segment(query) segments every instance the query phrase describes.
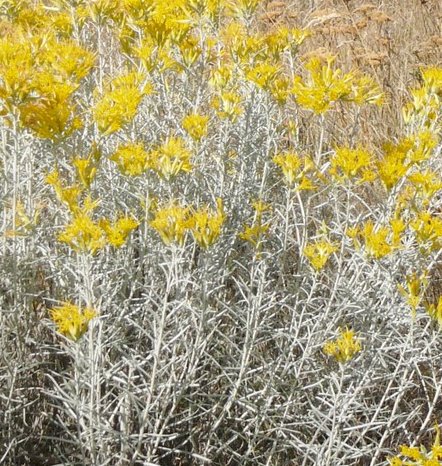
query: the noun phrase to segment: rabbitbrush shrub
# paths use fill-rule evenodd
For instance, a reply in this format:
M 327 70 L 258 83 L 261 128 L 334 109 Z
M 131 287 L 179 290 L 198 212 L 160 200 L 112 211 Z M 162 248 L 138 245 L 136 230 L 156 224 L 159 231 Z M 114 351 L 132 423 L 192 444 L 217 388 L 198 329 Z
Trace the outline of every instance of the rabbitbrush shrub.
M 266 28 L 258 21 L 264 4 L 258 0 L 6 0 L 0 3 L 0 104 L 2 217 L 0 295 L 0 463 L 7 465 L 263 465 L 272 466 L 413 464 L 440 464 L 439 436 L 431 453 L 414 445 L 431 444 L 432 426 L 440 422 L 442 375 L 442 302 L 437 284 L 442 238 L 441 118 L 442 68 L 422 67 L 403 104 L 401 129 L 379 144 L 364 135 L 362 124 L 392 104 L 375 77 L 355 68 L 342 68 L 334 55 L 300 54 L 314 35 L 310 29 L 287 26 Z

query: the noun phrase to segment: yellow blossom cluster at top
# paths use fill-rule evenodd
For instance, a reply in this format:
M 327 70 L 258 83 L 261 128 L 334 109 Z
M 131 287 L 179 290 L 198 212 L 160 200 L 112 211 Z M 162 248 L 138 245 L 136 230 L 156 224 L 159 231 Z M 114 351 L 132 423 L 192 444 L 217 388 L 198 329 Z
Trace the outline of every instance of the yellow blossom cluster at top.
M 302 156 L 294 152 L 277 153 L 273 158 L 273 162 L 280 168 L 284 176 L 285 180 L 290 187 L 294 187 L 298 190 L 314 190 L 316 186 L 314 179 L 318 177 L 318 172 L 312 159 L 308 155 Z
M 422 85 L 411 90 L 411 100 L 403 107 L 402 112 L 404 122 L 412 128 L 417 127 L 424 127 L 435 130 L 440 129 L 440 111 L 442 104 L 442 68 L 435 67 L 421 68 Z
M 56 140 L 67 137 L 83 125 L 74 97 L 83 79 L 89 74 L 95 63 L 95 58 L 93 53 L 72 40 L 57 38 L 56 33 L 47 32 L 41 36 L 29 36 L 18 32 L 0 39 L 0 115 L 8 120 L 18 117 L 20 124 L 40 138 Z
M 355 72 L 344 73 L 339 69 L 333 69 L 334 57 L 329 57 L 324 64 L 320 58 L 313 58 L 304 66 L 309 73 L 309 78 L 306 82 L 299 76 L 295 78 L 292 91 L 295 96 L 297 102 L 303 107 L 313 111 L 319 115 L 329 110 L 332 104 L 339 101 L 346 102 L 353 102 L 359 105 L 368 104 L 382 104 L 383 98 L 383 94 L 378 86 L 372 79 L 367 76 L 361 75 Z
M 100 131 L 106 135 L 113 133 L 132 121 L 136 114 L 143 97 L 151 92 L 151 88 L 143 75 L 137 72 L 132 71 L 121 75 L 111 80 L 105 87 L 105 91 L 99 96 L 96 104 L 93 110 L 94 118 Z
M 78 341 L 87 330 L 90 322 L 98 313 L 94 310 L 87 307 L 83 309 L 73 303 L 67 302 L 60 306 L 54 307 L 50 312 L 52 320 L 56 325 L 58 332 L 74 341 Z
M 287 56 L 294 58 L 300 45 L 309 37 L 311 31 L 281 26 L 265 33 L 252 32 L 248 24 L 260 7 L 262 0 L 172 0 L 168 2 L 157 0 L 98 0 L 68 4 L 62 0 L 51 0 L 48 5 L 39 2 L 6 0 L 2 9 L 4 21 L 15 32 L 6 36 L 0 43 L 0 116 L 18 114 L 22 125 L 39 137 L 57 141 L 70 135 L 92 121 L 104 136 L 123 130 L 134 120 L 145 98 L 156 92 L 151 82 L 152 74 L 183 73 L 202 62 L 217 64 L 204 69 L 203 78 L 213 85 L 212 108 L 218 116 L 234 122 L 245 112 L 241 84 L 253 84 L 268 94 L 281 106 L 291 100 L 306 108 L 322 114 L 336 100 L 351 101 L 359 104 L 380 103 L 382 94 L 370 78 L 353 72 L 344 73 L 332 67 L 333 57 L 324 64 L 315 58 L 305 66 L 311 76 L 306 82 L 299 75 L 293 80 L 287 68 Z M 94 105 L 82 109 L 75 98 L 95 64 L 100 51 L 92 51 L 78 41 L 78 33 L 91 24 L 101 28 L 111 27 L 128 63 L 127 70 L 114 77 L 101 76 L 93 95 Z M 206 133 L 206 118 L 189 114 L 183 122 L 184 129 L 198 142 Z M 438 80 L 427 78 L 432 84 Z
M 354 227 L 348 228 L 347 234 L 353 241 L 358 250 L 363 244 L 367 256 L 376 259 L 380 259 L 390 254 L 401 247 L 401 238 L 406 226 L 404 222 L 401 218 L 392 218 L 388 226 L 382 225 L 375 225 L 372 220 L 366 221 L 363 225 L 359 225 Z
M 255 214 L 254 215 L 253 220 L 251 224 L 244 224 L 243 229 L 239 234 L 240 238 L 252 244 L 257 250 L 261 249 L 263 239 L 268 233 L 269 229 L 271 225 L 269 221 L 264 221 L 263 216 L 267 212 L 271 211 L 271 205 L 264 202 L 260 199 L 259 199 L 251 203 Z
M 324 353 L 329 356 L 333 357 L 340 363 L 345 363 L 351 360 L 355 355 L 361 351 L 362 347 L 360 340 L 356 336 L 354 331 L 348 328 L 341 328 L 339 337 L 324 344 L 323 349 Z
M 331 255 L 338 249 L 336 244 L 334 244 L 327 239 L 323 238 L 307 244 L 304 249 L 303 252 L 315 270 L 318 271 L 324 267 L 328 260 Z
M 100 153 L 95 147 L 87 159 L 79 158 L 74 159 L 74 164 L 77 168 L 78 183 L 69 186 L 65 185 L 58 170 L 54 170 L 46 176 L 46 182 L 52 186 L 58 198 L 67 208 L 70 218 L 69 223 L 64 226 L 63 230 L 58 236 L 58 240 L 69 245 L 75 251 L 94 254 L 108 244 L 118 248 L 124 244 L 131 233 L 139 224 L 132 216 L 121 215 L 113 222 L 106 218 L 102 218 L 98 221 L 94 221 L 93 213 L 99 203 L 91 198 L 90 191 L 90 186 L 93 180 L 97 164 L 100 158 Z
M 221 233 L 226 217 L 221 199 L 217 199 L 217 209 L 215 210 L 206 205 L 197 209 L 183 205 L 175 200 L 173 200 L 167 204 L 154 210 L 154 216 L 149 225 L 156 230 L 165 244 L 178 243 L 176 244 L 183 245 L 185 241 L 186 233 L 190 232 L 198 244 L 203 248 L 207 248 L 214 244 L 218 239 Z
M 135 176 L 143 174 L 149 169 L 154 170 L 162 179 L 169 180 L 176 176 L 181 172 L 188 172 L 192 169 L 191 160 L 191 152 L 186 146 L 183 138 L 171 137 L 148 152 L 144 148 L 143 143 L 130 143 L 119 146 L 110 159 L 115 162 L 122 173 L 126 175 Z

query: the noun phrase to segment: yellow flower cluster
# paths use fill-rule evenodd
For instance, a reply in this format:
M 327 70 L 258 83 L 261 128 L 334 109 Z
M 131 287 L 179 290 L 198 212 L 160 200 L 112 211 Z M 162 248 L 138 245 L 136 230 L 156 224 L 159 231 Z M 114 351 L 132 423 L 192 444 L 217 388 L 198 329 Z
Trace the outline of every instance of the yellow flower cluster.
M 420 447 L 411 447 L 403 444 L 400 448 L 400 455 L 388 458 L 390 466 L 439 466 L 442 462 L 442 447 L 440 444 L 440 429 L 437 423 L 435 426 L 436 433 L 436 437 L 434 442 L 430 449 L 425 448 L 422 444 Z M 400 457 L 406 458 L 404 460 Z
M 392 218 L 389 226 L 375 225 L 372 220 L 368 220 L 362 225 L 347 229 L 347 234 L 354 242 L 357 248 L 361 248 L 361 242 L 363 243 L 367 256 L 376 259 L 381 259 L 398 249 L 401 245 L 402 234 L 405 230 L 406 226 L 403 220 L 399 218 Z
M 193 113 L 184 117 L 182 121 L 182 125 L 186 132 L 188 133 L 190 137 L 196 141 L 200 141 L 207 134 L 209 117 L 197 113 Z
M 79 198 L 83 191 L 80 185 L 76 184 L 69 186 L 64 186 L 61 180 L 59 171 L 55 169 L 46 176 L 46 182 L 53 187 L 57 197 L 60 202 L 65 203 L 69 210 L 74 213 L 78 210 Z
M 336 179 L 341 182 L 346 180 L 371 181 L 375 179 L 376 175 L 371 169 L 373 156 L 368 150 L 358 145 L 355 149 L 345 146 L 335 148 L 334 156 L 331 159 L 331 166 L 329 173 Z
M 347 102 L 353 102 L 359 105 L 368 104 L 382 104 L 383 98 L 383 94 L 375 82 L 368 76 L 361 76 L 354 72 L 344 73 L 339 69 L 333 69 L 334 57 L 330 57 L 324 62 L 318 58 L 313 58 L 304 66 L 309 73 L 309 79 L 306 83 L 300 76 L 296 76 L 293 83 L 292 92 L 295 97 L 298 104 L 302 107 L 311 110 L 317 114 L 323 114 L 331 108 L 332 104 L 338 101 Z
M 418 212 L 416 217 L 410 224 L 411 228 L 415 231 L 417 241 L 420 244 L 423 251 L 432 251 L 441 249 L 442 245 L 442 219 L 438 216 L 434 215 L 428 211 L 421 211 L 423 212 Z
M 136 176 L 141 175 L 149 169 L 153 170 L 161 177 L 166 180 L 170 180 L 181 172 L 189 172 L 192 167 L 190 160 L 191 158 L 191 153 L 186 147 L 183 139 L 176 137 L 171 137 L 151 151 L 147 152 L 142 143 L 130 143 L 119 146 L 116 151 L 109 159 L 116 163 L 123 175 Z
M 215 96 L 212 102 L 212 107 L 216 110 L 219 117 L 223 119 L 228 119 L 234 123 L 243 112 L 242 99 L 240 95 L 236 92 L 230 91 L 223 91 L 219 96 Z
M 124 245 L 132 231 L 139 226 L 139 222 L 131 217 L 127 216 L 122 216 L 120 215 L 114 223 L 115 224 L 111 224 L 109 220 L 105 219 L 100 220 L 99 224 L 105 233 L 107 241 L 113 246 L 118 248 Z
M 311 176 L 316 173 L 315 165 L 309 156 L 302 156 L 294 152 L 287 152 L 285 153 L 279 153 L 273 157 L 273 161 L 281 170 L 289 187 L 294 187 L 298 190 L 313 190 L 316 186 Z
M 440 111 L 442 104 L 442 100 L 441 96 L 442 90 L 442 68 L 432 67 L 421 69 L 422 85 L 419 87 L 411 90 L 411 101 L 402 108 L 403 121 L 411 127 L 424 127 L 435 130 L 440 127 Z
M 192 169 L 192 165 L 190 161 L 191 157 L 191 153 L 187 148 L 183 139 L 178 137 L 170 137 L 162 144 L 150 152 L 149 157 L 149 168 L 153 169 L 157 174 L 166 180 L 169 180 L 177 175 L 181 172 L 188 172 Z
M 137 72 L 129 72 L 113 79 L 107 84 L 104 92 L 99 98 L 93 110 L 94 117 L 99 129 L 103 134 L 107 135 L 119 130 L 132 121 L 144 96 L 150 94 L 152 90 L 151 86 L 147 82 L 145 77 L 141 74 Z
M 226 218 L 224 211 L 223 204 L 221 199 L 217 199 L 217 209 L 213 210 L 208 206 L 204 206 L 198 209 L 192 211 L 192 213 L 188 221 L 188 228 L 197 243 L 203 248 L 207 248 L 214 244 L 220 236 L 222 228 Z
M 203 248 L 208 248 L 216 242 L 220 235 L 226 217 L 221 199 L 217 199 L 217 210 L 210 209 L 207 205 L 196 209 L 182 205 L 176 201 L 172 201 L 161 208 L 156 209 L 154 213 L 154 218 L 150 221 L 150 226 L 156 230 L 165 244 L 178 243 L 176 244 L 183 245 L 185 241 L 186 233 L 190 232 L 198 244 Z
M 268 234 L 268 231 L 270 227 L 270 222 L 264 222 L 263 217 L 264 213 L 271 210 L 271 205 L 266 203 L 259 199 L 259 200 L 253 202 L 252 206 L 254 210 L 254 216 L 253 220 L 251 224 L 245 224 L 242 231 L 238 236 L 242 239 L 250 243 L 258 250 L 260 249 L 264 236 Z
M 337 245 L 333 244 L 327 239 L 321 239 L 307 244 L 303 251 L 304 254 L 311 264 L 316 271 L 320 271 L 324 267 L 328 260 L 331 255 L 338 249 Z
M 69 40 L 61 40 L 49 32 L 29 38 L 25 34 L 18 33 L 0 40 L 0 115 L 10 119 L 12 115 L 18 115 L 22 126 L 28 129 L 39 138 L 57 140 L 67 137 L 83 125 L 77 113 L 77 108 L 73 98 L 83 78 L 88 75 L 95 62 L 94 55 L 83 47 Z
M 78 306 L 70 302 L 66 302 L 62 306 L 54 307 L 50 312 L 51 317 L 57 328 L 58 332 L 74 341 L 79 340 L 84 333 L 88 330 L 89 322 L 97 315 L 96 311 L 90 308 L 86 308 L 82 309 Z
M 95 254 L 97 251 L 105 246 L 106 242 L 103 230 L 92 219 L 88 213 L 84 212 L 79 212 L 73 216 L 69 224 L 65 225 L 63 232 L 58 235 L 58 240 L 69 245 L 74 250 L 80 252 L 85 252 Z
M 406 299 L 408 304 L 411 308 L 413 316 L 414 316 L 419 305 L 423 299 L 425 290 L 428 283 L 428 279 L 425 273 L 420 275 L 420 276 L 415 273 L 406 277 L 406 287 L 402 285 L 398 287 L 400 292 Z
M 103 218 L 96 222 L 92 219 L 91 214 L 86 208 L 74 214 L 69 224 L 65 226 L 63 232 L 58 235 L 58 240 L 68 245 L 74 250 L 78 252 L 84 252 L 94 254 L 108 244 L 117 248 L 123 246 L 127 240 L 130 234 L 139 224 L 136 220 L 129 216 L 119 216 L 113 224 L 108 219 Z
M 431 302 L 425 295 L 429 282 L 427 272 L 425 271 L 421 274 L 414 273 L 406 277 L 406 286 L 400 285 L 398 287 L 400 293 L 406 300 L 411 309 L 413 318 L 415 317 L 418 307 L 422 304 L 428 314 L 438 325 L 441 330 L 442 328 L 442 296 L 435 302 Z
M 74 163 L 80 183 L 69 186 L 63 186 L 58 170 L 53 170 L 46 178 L 47 183 L 52 186 L 59 200 L 67 206 L 71 219 L 58 236 L 58 240 L 69 245 L 75 251 L 94 254 L 108 244 L 120 248 L 126 241 L 129 234 L 140 224 L 130 216 L 120 216 L 112 225 L 108 219 L 103 218 L 97 222 L 93 220 L 92 215 L 99 202 L 92 200 L 89 193 L 81 200 L 82 195 L 89 189 L 96 172 L 96 166 L 102 154 L 94 147 L 87 159 L 75 158 Z
M 431 156 L 432 150 L 436 147 L 438 139 L 436 135 L 427 130 L 418 132 L 416 135 L 405 137 L 396 144 L 390 143 L 384 144 L 383 150 L 384 154 L 382 159 L 378 161 L 377 166 L 378 175 L 387 190 L 390 191 L 409 172 L 410 168 L 426 161 Z
M 362 347 L 360 340 L 356 337 L 354 331 L 346 327 L 339 330 L 340 334 L 339 337 L 324 344 L 323 351 L 325 354 L 334 358 L 340 363 L 345 363 L 352 359 L 355 355 L 361 351 Z
M 150 222 L 150 226 L 156 230 L 165 244 L 168 245 L 172 243 L 176 243 L 182 246 L 184 243 L 187 230 L 187 225 L 190 208 L 182 205 L 175 200 L 174 200 L 160 208 L 157 208 L 154 212 L 154 217 Z
M 142 143 L 130 143 L 119 146 L 114 154 L 109 159 L 116 163 L 121 172 L 125 175 L 135 176 L 143 174 L 149 167 L 149 154 L 146 152 Z

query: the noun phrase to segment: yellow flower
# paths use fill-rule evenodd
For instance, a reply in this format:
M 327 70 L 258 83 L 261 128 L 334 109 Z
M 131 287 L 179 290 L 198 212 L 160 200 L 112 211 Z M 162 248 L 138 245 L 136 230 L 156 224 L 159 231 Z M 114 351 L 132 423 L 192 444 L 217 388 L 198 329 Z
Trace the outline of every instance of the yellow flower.
M 231 81 L 233 76 L 233 70 L 232 66 L 228 65 L 223 65 L 214 68 L 210 73 L 211 73 L 209 80 L 209 84 L 216 88 L 221 89 L 225 89 Z
M 18 104 L 24 103 L 32 90 L 32 81 L 35 76 L 35 55 L 32 50 L 31 43 L 23 38 L 8 38 L 0 39 L 0 99 L 4 100 L 6 104 L 6 109 L 9 111 Z M 4 110 L 0 107 L 0 112 Z
M 403 466 L 403 464 L 404 464 L 400 458 L 396 457 L 390 457 L 388 458 L 389 464 L 391 466 Z
M 182 246 L 184 244 L 187 228 L 187 224 L 189 216 L 189 208 L 180 204 L 177 201 L 173 200 L 164 206 L 164 207 L 156 209 L 154 213 L 154 218 L 149 223 L 152 228 L 156 230 L 165 244 L 168 245 L 174 242 Z
M 388 459 L 391 466 L 438 466 L 441 464 L 442 456 L 442 449 L 440 443 L 440 429 L 437 423 L 435 426 L 436 436 L 430 451 L 422 445 L 419 447 L 412 447 L 405 445 L 400 445 L 400 455 Z M 406 457 L 406 460 L 402 460 L 400 456 Z
M 228 119 L 235 122 L 239 116 L 243 113 L 243 109 L 241 104 L 242 100 L 241 96 L 237 93 L 229 91 L 223 91 L 220 95 L 215 97 L 212 102 L 212 107 L 216 110 L 219 117 L 224 119 Z
M 93 109 L 93 115 L 100 131 L 107 135 L 119 130 L 132 121 L 144 96 L 152 92 L 151 86 L 145 83 L 143 76 L 139 73 L 131 72 L 122 75 L 115 78 L 107 85 L 107 89 L 98 101 Z
M 399 158 L 391 157 L 386 157 L 377 164 L 378 172 L 379 177 L 383 183 L 386 189 L 389 191 L 399 182 L 399 180 L 405 176 L 407 172 L 409 167 L 404 161 Z
M 266 52 L 271 60 L 275 62 L 281 60 L 281 55 L 290 45 L 290 33 L 287 27 L 282 26 L 266 34 L 264 38 L 264 43 L 266 47 Z
M 363 177 L 364 172 L 369 168 L 372 158 L 370 152 L 361 146 L 359 146 L 354 149 L 345 146 L 335 148 L 335 153 L 331 160 L 331 165 L 330 174 L 339 180 L 344 179 L 352 179 L 358 177 Z
M 56 195 L 59 200 L 67 205 L 70 211 L 74 213 L 78 211 L 79 207 L 78 206 L 79 198 L 83 191 L 82 187 L 78 185 L 68 186 L 63 186 L 61 181 L 59 172 L 55 169 L 46 176 L 46 182 L 54 188 Z
M 116 163 L 121 172 L 125 175 L 136 176 L 143 174 L 149 167 L 149 154 L 145 151 L 142 143 L 127 143 L 129 144 L 120 145 L 110 159 L 111 160 Z
M 283 76 L 274 79 L 270 82 L 268 86 L 268 90 L 276 102 L 280 105 L 284 105 L 289 97 L 290 91 L 290 86 L 289 79 Z
M 270 223 L 264 223 L 262 218 L 264 213 L 272 209 L 269 204 L 263 202 L 262 199 L 257 199 L 256 201 L 252 202 L 252 206 L 255 211 L 253 222 L 249 225 L 245 224 L 242 232 L 240 232 L 238 236 L 242 239 L 251 243 L 255 248 L 260 249 L 261 244 L 263 236 L 266 235 L 270 227 Z
M 307 29 L 291 28 L 289 31 L 289 45 L 297 47 L 302 44 L 305 40 L 313 34 L 311 30 Z
M 200 141 L 207 133 L 207 129 L 209 117 L 205 116 L 195 113 L 193 113 L 186 116 L 182 121 L 182 125 L 186 132 L 196 141 Z
M 243 230 L 238 236 L 242 239 L 249 242 L 256 248 L 258 248 L 262 240 L 262 238 L 268 231 L 271 226 L 267 223 L 265 224 L 255 223 L 251 225 L 244 225 Z
M 87 159 L 77 158 L 73 159 L 73 164 L 77 170 L 77 176 L 79 180 L 85 189 L 89 189 L 91 184 L 95 178 L 97 171 L 97 167 L 101 157 L 101 152 L 98 147 L 94 145 Z
M 272 160 L 275 164 L 279 166 L 284 176 L 287 183 L 290 187 L 295 187 L 299 190 L 312 190 L 316 188 L 315 183 L 307 176 L 316 171 L 315 170 L 315 166 L 312 160 L 307 156 L 301 156 L 294 152 L 288 152 L 284 153 L 280 153 L 274 156 Z
M 432 92 L 437 93 L 442 89 L 442 67 L 429 67 L 427 68 L 421 69 L 422 78 L 424 82 L 424 84 L 430 88 Z
M 329 258 L 333 252 L 337 251 L 337 246 L 326 239 L 322 239 L 308 244 L 304 249 L 303 252 L 315 270 L 319 271 L 324 267 Z
M 430 131 L 425 131 L 420 132 L 415 135 L 403 138 L 397 144 L 389 143 L 385 143 L 383 147 L 384 157 L 377 163 L 379 177 L 384 184 L 387 190 L 391 190 L 407 173 L 412 166 L 420 163 L 428 159 L 436 145 L 438 140 L 436 136 Z M 419 182 L 418 176 L 414 175 L 414 179 Z
M 334 69 L 333 64 L 336 58 L 329 56 L 325 61 L 318 58 L 313 58 L 307 63 L 305 67 L 309 73 L 309 79 L 304 81 L 298 76 L 294 79 L 292 91 L 299 105 L 318 114 L 323 114 L 330 108 L 332 104 L 338 101 L 353 102 L 360 105 L 365 104 L 382 104 L 383 93 L 370 77 L 353 72 L 344 73 L 339 69 Z
M 406 227 L 406 225 L 404 221 L 400 218 L 395 217 L 390 220 L 390 225 L 392 233 L 391 244 L 394 248 L 396 248 L 400 247 L 401 243 L 401 236 L 404 231 L 405 231 Z
M 191 152 L 186 147 L 183 139 L 178 137 L 172 137 L 156 149 L 149 153 L 149 167 L 158 173 L 164 179 L 168 180 L 176 176 L 181 172 L 188 172 L 193 168 L 190 161 L 191 157 Z
M 199 39 L 193 36 L 187 36 L 183 41 L 179 43 L 179 48 L 184 65 L 189 68 L 197 61 L 201 54 L 202 50 L 199 45 Z
M 425 307 L 430 317 L 438 323 L 440 329 L 442 329 L 442 296 L 440 296 L 436 305 L 432 303 L 425 303 Z
M 442 189 L 442 180 L 436 172 L 429 170 L 425 170 L 420 172 L 416 172 L 408 176 L 409 181 L 411 182 L 416 189 L 417 193 L 419 193 L 427 206 L 431 199 L 436 193 Z
M 53 308 L 50 313 L 52 319 L 56 325 L 58 331 L 62 334 L 74 341 L 76 341 L 87 331 L 89 323 L 97 314 L 95 310 L 88 308 L 83 309 L 72 303 L 66 302 L 61 306 Z
M 423 298 L 424 294 L 428 281 L 426 274 L 423 274 L 419 276 L 415 273 L 414 273 L 406 277 L 406 288 L 400 284 L 398 287 L 400 293 L 407 299 L 407 303 L 411 308 L 413 315 L 415 315 L 416 310 Z
M 384 94 L 379 87 L 370 76 L 362 76 L 354 80 L 352 91 L 353 89 L 353 94 L 351 97 L 351 101 L 352 101 L 359 105 L 370 104 L 374 104 L 378 106 L 382 105 L 384 101 Z
M 440 249 L 442 246 L 442 221 L 439 217 L 432 215 L 429 211 L 424 211 L 418 213 L 415 219 L 410 224 L 411 228 L 415 231 L 417 240 L 424 248 L 428 248 L 430 251 Z
M 296 153 L 290 152 L 283 154 L 278 154 L 273 157 L 273 162 L 280 167 L 286 180 L 288 185 L 292 186 L 299 178 L 302 166 L 302 162 L 301 157 Z
M 67 41 L 61 42 L 54 39 L 46 44 L 45 49 L 39 57 L 50 69 L 52 73 L 58 76 L 62 79 L 74 82 L 78 82 L 89 74 L 95 63 L 95 57 L 93 53 L 85 49 L 73 41 Z
M 104 231 L 107 241 L 113 246 L 118 248 L 124 245 L 131 232 L 140 224 L 136 220 L 129 216 L 120 216 L 114 224 L 110 224 L 109 220 L 105 219 L 100 219 L 99 224 L 100 228 Z
M 207 248 L 214 244 L 220 235 L 222 227 L 226 218 L 223 208 L 222 200 L 217 198 L 217 210 L 214 211 L 207 206 L 205 206 L 197 210 L 192 209 L 191 213 L 187 222 L 187 226 L 194 238 L 201 247 Z
M 417 447 L 411 447 L 404 445 L 400 446 L 401 451 L 401 455 L 406 456 L 410 459 L 416 460 L 419 461 L 425 459 Z
M 332 103 L 349 97 L 352 91 L 352 85 L 354 77 L 352 73 L 343 74 L 340 69 L 333 70 L 332 66 L 335 57 L 328 57 L 325 64 L 318 58 L 313 58 L 307 63 L 305 67 L 309 73 L 309 80 L 305 83 L 299 75 L 294 79 L 292 91 L 298 103 L 303 107 L 311 110 L 318 114 L 322 114 L 328 110 Z
M 351 330 L 346 327 L 345 329 L 340 328 L 340 336 L 334 340 L 328 342 L 323 345 L 323 350 L 326 355 L 334 357 L 337 361 L 341 363 L 345 363 L 352 359 L 357 353 L 361 351 L 362 347 L 359 339 L 355 336 L 355 332 Z
M 254 83 L 259 87 L 263 89 L 268 90 L 273 82 L 276 78 L 279 72 L 279 67 L 272 64 L 266 63 L 260 63 L 247 70 L 246 74 L 246 78 Z
M 43 139 L 51 139 L 55 141 L 66 137 L 70 135 L 76 130 L 82 128 L 82 121 L 76 113 L 76 107 L 69 99 L 61 98 L 55 95 L 49 95 L 41 98 L 33 102 L 28 102 L 20 106 L 20 120 L 23 126 L 33 131 L 36 136 Z
M 389 254 L 393 251 L 393 246 L 388 242 L 388 238 L 390 234 L 389 228 L 385 227 L 379 227 L 375 229 L 375 227 L 372 221 L 367 221 L 361 231 L 361 235 L 364 241 L 366 250 L 368 254 L 376 259 L 380 259 Z
M 67 244 L 75 251 L 86 252 L 94 254 L 100 249 L 104 247 L 106 243 L 104 232 L 100 226 L 93 221 L 87 213 L 80 212 L 75 215 L 69 224 L 65 226 L 64 231 L 58 235 L 58 240 Z

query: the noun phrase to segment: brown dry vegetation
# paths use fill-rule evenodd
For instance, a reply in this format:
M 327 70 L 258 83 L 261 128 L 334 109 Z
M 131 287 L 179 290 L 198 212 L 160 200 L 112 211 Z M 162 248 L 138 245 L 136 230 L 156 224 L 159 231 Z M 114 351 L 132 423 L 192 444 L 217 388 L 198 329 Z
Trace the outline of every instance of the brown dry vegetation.
M 388 105 L 377 111 L 369 110 L 369 117 L 361 119 L 362 130 L 360 136 L 377 144 L 387 138 L 398 136 L 401 131 L 400 111 L 407 97 L 407 89 L 417 82 L 420 67 L 431 65 L 438 66 L 442 65 L 442 2 L 438 0 L 377 0 L 370 2 L 359 0 L 289 1 L 268 1 L 261 16 L 264 27 L 269 28 L 282 24 L 290 24 L 310 28 L 315 35 L 303 45 L 302 51 L 305 57 L 332 54 L 337 56 L 337 64 L 345 69 L 357 68 L 375 77 L 386 93 Z M 336 138 L 342 139 L 338 132 Z M 341 125 L 335 125 L 338 131 Z

